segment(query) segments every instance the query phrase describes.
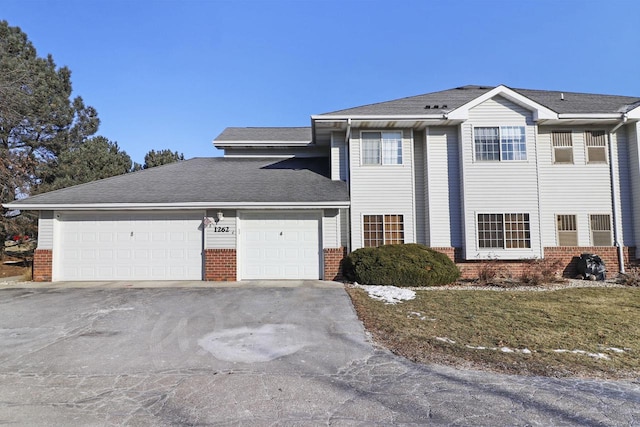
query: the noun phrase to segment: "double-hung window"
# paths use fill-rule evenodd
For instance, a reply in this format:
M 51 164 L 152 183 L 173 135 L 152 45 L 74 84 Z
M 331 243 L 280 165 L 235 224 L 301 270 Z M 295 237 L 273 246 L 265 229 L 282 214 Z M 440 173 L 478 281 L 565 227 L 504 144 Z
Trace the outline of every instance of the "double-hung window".
M 525 126 L 503 126 L 501 127 L 474 127 L 474 134 L 475 156 L 476 161 L 502 161 L 527 160 L 525 130 Z
M 556 215 L 557 226 L 557 230 L 558 246 L 578 246 L 577 226 L 576 215 Z
M 402 164 L 402 132 L 362 132 L 362 162 L 366 165 L 398 165 Z
M 587 154 L 587 163 L 607 163 L 606 146 L 606 136 L 604 130 L 598 130 L 596 131 L 585 131 L 585 142 Z
M 553 161 L 554 164 L 573 164 L 573 150 L 572 131 L 552 131 Z
M 590 216 L 590 223 L 592 242 L 592 246 L 611 246 L 612 244 L 611 222 L 610 215 L 606 214 L 594 214 Z
M 363 220 L 363 239 L 364 247 L 376 247 L 387 244 L 399 244 L 404 243 L 404 234 L 403 215 L 364 215 Z
M 531 248 L 530 223 L 529 214 L 525 213 L 508 213 L 502 214 L 493 213 L 491 214 L 477 214 L 478 238 L 478 247 L 482 249 L 492 249 L 490 248 L 503 249 Z

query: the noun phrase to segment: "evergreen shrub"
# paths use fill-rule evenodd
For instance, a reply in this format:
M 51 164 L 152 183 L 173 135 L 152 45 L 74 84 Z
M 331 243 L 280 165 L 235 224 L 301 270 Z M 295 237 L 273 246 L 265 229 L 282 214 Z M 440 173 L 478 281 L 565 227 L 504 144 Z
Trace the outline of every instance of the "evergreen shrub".
M 416 287 L 445 285 L 456 281 L 460 276 L 460 271 L 447 255 L 431 249 L 426 246 L 418 244 L 398 244 L 394 245 L 385 245 L 375 248 L 361 248 L 349 254 L 343 261 L 343 273 L 348 280 L 369 285 L 388 285 L 402 287 Z

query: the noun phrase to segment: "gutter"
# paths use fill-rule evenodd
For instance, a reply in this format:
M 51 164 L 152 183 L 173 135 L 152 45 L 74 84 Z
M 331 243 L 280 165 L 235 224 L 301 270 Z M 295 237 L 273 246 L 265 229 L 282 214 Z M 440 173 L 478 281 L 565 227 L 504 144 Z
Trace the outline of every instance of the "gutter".
M 39 204 L 31 203 L 15 204 L 11 203 L 3 204 L 4 208 L 19 210 L 28 210 L 49 211 L 53 210 L 70 211 L 97 210 L 101 211 L 118 210 L 187 210 L 213 208 L 239 209 L 248 208 L 273 209 L 307 209 L 330 208 L 349 208 L 350 201 L 299 202 L 214 202 L 163 203 L 93 203 L 70 205 L 72 204 Z
M 612 138 L 614 133 L 628 121 L 627 114 L 623 114 L 619 123 L 608 132 L 608 139 L 609 163 L 612 195 L 611 196 L 614 233 L 614 244 L 617 248 L 617 252 L 619 265 L 619 273 L 625 274 L 624 258 L 623 243 L 620 234 L 619 218 L 620 214 L 618 211 L 618 189 L 616 183 L 613 161 L 614 160 Z

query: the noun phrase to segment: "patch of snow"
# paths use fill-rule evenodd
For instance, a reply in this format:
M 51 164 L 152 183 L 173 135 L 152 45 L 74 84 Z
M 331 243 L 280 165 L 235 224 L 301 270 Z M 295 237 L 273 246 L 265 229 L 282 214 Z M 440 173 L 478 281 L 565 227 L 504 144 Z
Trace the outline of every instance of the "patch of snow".
M 423 316 L 422 313 L 416 312 L 409 312 L 409 316 L 408 317 L 414 316 L 420 319 L 421 320 L 426 320 L 426 316 Z
M 612 347 L 608 347 L 603 349 L 606 351 L 611 351 L 617 353 L 624 353 L 625 351 L 625 350 L 618 348 Z
M 365 290 L 368 294 L 370 298 L 382 301 L 386 304 L 395 304 L 404 301 L 414 299 L 416 295 L 415 291 L 392 286 L 379 286 L 359 285 L 355 285 L 358 287 Z
M 504 347 L 500 348 L 500 351 L 504 353 L 513 353 L 514 351 L 514 350 L 508 347 Z
M 530 350 L 526 348 L 519 351 L 524 354 L 530 354 L 532 353 L 531 350 Z
M 607 355 L 602 353 L 592 353 L 582 350 L 577 349 L 573 350 L 561 349 L 555 349 L 554 352 L 559 353 L 568 353 L 584 355 L 594 358 L 599 359 L 603 359 L 608 360 L 611 358 Z
M 437 340 L 451 344 L 455 344 L 457 342 L 449 338 L 445 337 L 435 337 L 436 341 Z

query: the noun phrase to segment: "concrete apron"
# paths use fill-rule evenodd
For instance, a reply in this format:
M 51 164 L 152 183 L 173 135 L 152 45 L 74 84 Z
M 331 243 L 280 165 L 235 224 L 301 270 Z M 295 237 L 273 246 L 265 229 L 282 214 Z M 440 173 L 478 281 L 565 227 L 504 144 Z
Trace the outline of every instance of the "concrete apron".
M 295 288 L 299 287 L 312 288 L 339 288 L 344 287 L 342 283 L 332 281 L 312 280 L 262 280 L 240 281 L 217 282 L 209 281 L 84 281 L 36 282 L 23 282 L 20 277 L 6 278 L 0 280 L 0 288 L 5 289 L 27 288 L 32 289 L 62 289 L 85 288 L 100 288 L 109 289 L 130 288 L 134 289 L 141 288 Z

